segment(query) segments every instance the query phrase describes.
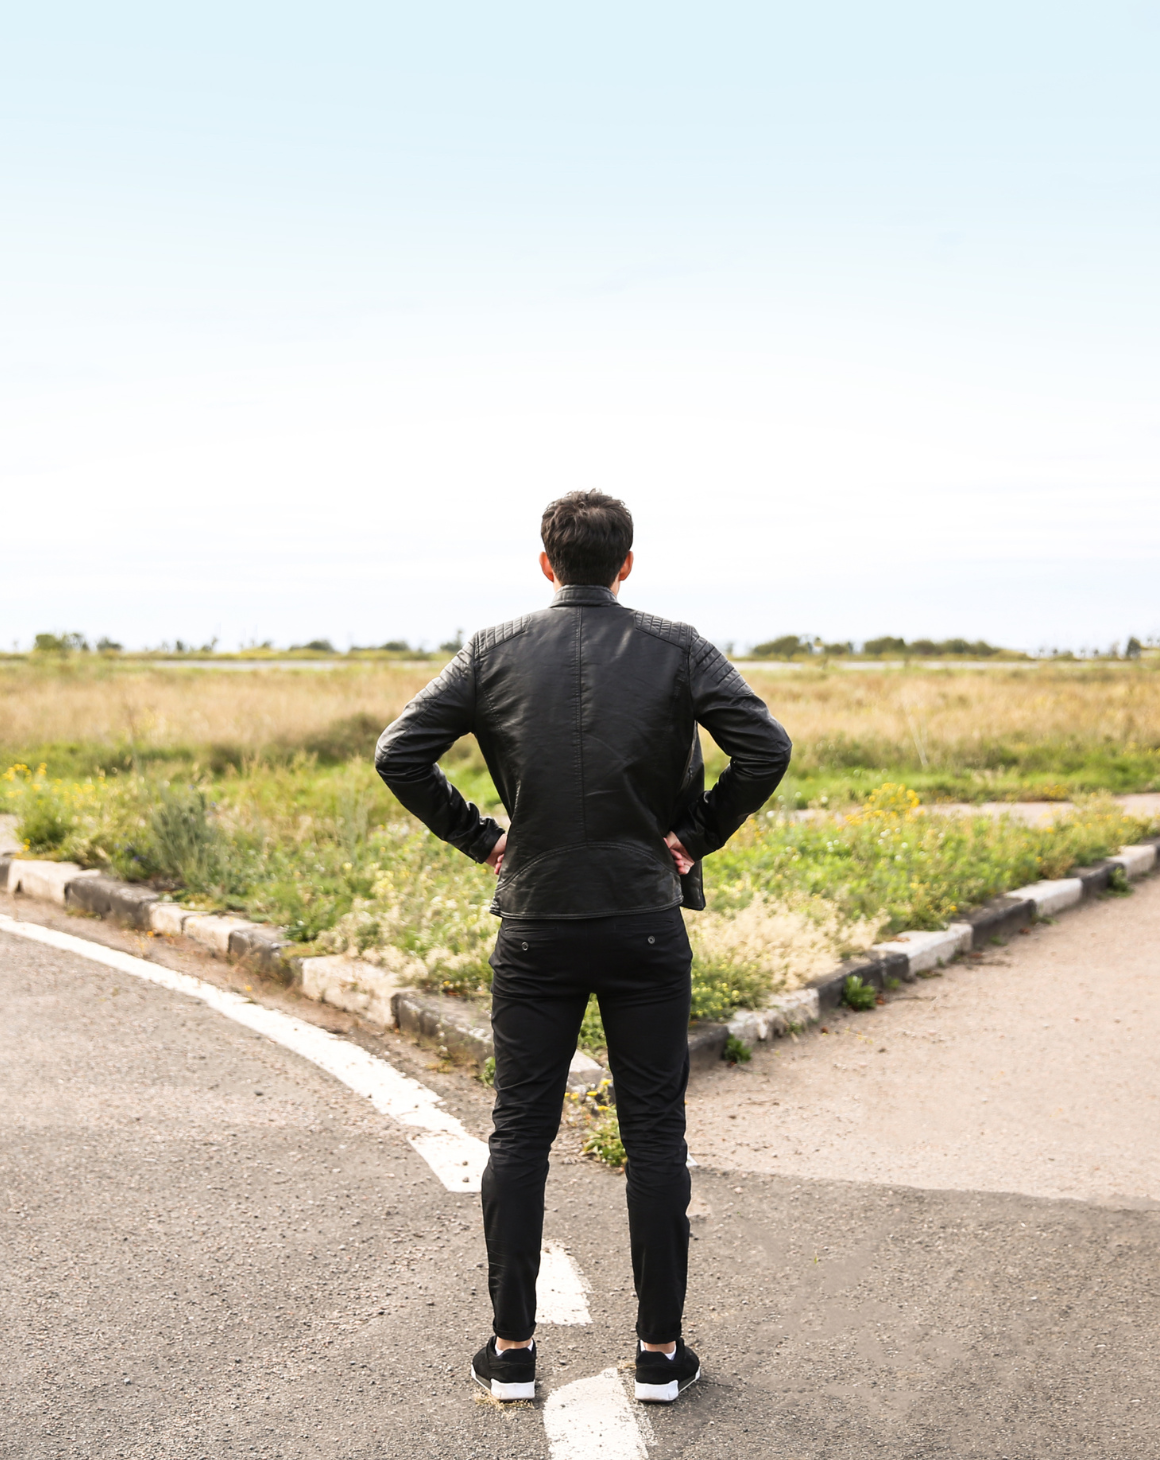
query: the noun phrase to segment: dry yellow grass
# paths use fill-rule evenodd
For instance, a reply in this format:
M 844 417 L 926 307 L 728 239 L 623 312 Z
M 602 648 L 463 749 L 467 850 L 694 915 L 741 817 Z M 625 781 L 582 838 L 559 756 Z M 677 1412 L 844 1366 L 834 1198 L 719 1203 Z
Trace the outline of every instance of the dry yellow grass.
M 949 751 L 996 742 L 1072 742 L 1160 747 L 1160 672 L 1134 666 L 1044 666 L 977 671 L 950 669 L 773 672 L 746 669 L 746 675 L 803 751 L 842 739 L 896 748 L 897 758 L 934 764 Z
M 812 978 L 831 969 L 838 958 L 867 949 L 877 941 L 883 919 L 844 920 L 834 905 L 821 898 L 801 898 L 796 906 L 779 904 L 760 894 L 745 907 L 725 914 L 711 910 L 684 914 L 695 957 L 701 965 L 760 974 L 774 993 L 799 989 Z
M 436 670 L 369 664 L 331 671 L 291 670 L 233 671 L 69 665 L 56 669 L 19 665 L 0 669 L 0 744 L 13 752 L 58 742 L 175 746 L 229 743 L 250 751 L 277 742 L 297 742 L 338 720 L 364 712 L 386 725 Z
M 1044 742 L 1160 746 L 1160 672 L 1125 666 L 1041 667 L 978 670 L 744 671 L 794 737 L 798 767 L 830 757 L 824 749 L 845 742 L 877 747 L 881 762 L 917 760 L 931 765 L 971 746 L 1001 742 Z M 168 746 L 231 743 L 246 749 L 298 741 L 354 713 L 367 713 L 385 725 L 439 668 L 367 663 L 328 671 L 163 669 L 72 660 L 59 667 L 14 663 L 0 667 L 0 745 L 13 752 L 58 742 Z

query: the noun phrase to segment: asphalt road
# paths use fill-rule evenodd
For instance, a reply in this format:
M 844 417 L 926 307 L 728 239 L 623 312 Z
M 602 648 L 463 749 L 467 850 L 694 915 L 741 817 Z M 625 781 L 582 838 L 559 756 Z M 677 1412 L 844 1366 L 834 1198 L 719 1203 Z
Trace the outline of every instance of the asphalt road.
M 447 1192 L 392 1122 L 305 1061 L 190 999 L 0 933 L 3 1243 L 0 1300 L 4 1328 L 0 1457 L 158 1457 L 550 1457 L 542 1404 L 500 1411 L 476 1399 L 466 1363 L 489 1329 L 477 1198 Z M 712 1457 L 1081 1457 L 1092 1460 L 1160 1454 L 1157 1378 L 1160 1213 L 1146 1205 L 900 1184 L 880 1160 L 872 1180 L 742 1169 L 706 1131 L 707 1163 L 697 1170 L 688 1335 L 704 1356 L 705 1380 L 673 1407 L 648 1411 L 648 1460 L 708 1460 Z M 554 1166 L 546 1236 L 564 1244 L 590 1283 L 591 1326 L 540 1330 L 543 1395 L 630 1358 L 632 1311 L 621 1178 L 585 1163 Z M 460 1076 L 428 1075 L 470 1130 L 486 1135 L 486 1096 Z M 1116 908 L 1123 920 L 1146 913 L 1145 899 Z M 868 1131 L 882 1117 L 862 1108 Z

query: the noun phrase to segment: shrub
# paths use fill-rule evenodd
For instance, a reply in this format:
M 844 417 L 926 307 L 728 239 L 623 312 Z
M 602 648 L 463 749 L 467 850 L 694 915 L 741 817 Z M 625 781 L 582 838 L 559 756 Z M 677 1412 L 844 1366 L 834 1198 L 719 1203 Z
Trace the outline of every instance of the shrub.
M 225 867 L 230 855 L 227 841 L 218 828 L 209 821 L 206 794 L 196 786 L 164 786 L 149 813 L 147 845 L 149 858 L 155 870 L 175 880 L 193 891 L 207 891 L 221 886 L 226 879 Z
M 34 652 L 46 654 L 67 654 L 74 651 L 88 652 L 89 646 L 84 636 L 78 633 L 54 634 L 41 632 L 34 637 Z

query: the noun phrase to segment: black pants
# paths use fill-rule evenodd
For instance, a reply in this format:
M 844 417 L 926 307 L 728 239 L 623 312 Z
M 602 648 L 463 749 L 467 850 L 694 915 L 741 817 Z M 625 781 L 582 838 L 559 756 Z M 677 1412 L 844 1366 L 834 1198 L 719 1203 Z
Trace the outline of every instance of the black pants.
M 656 913 L 578 920 L 503 921 L 492 958 L 496 1101 L 489 1159 L 481 1187 L 495 1333 L 513 1342 L 531 1338 L 535 1327 L 535 1286 L 538 1273 L 549 1150 L 559 1126 L 568 1070 L 590 992 L 597 995 L 605 1028 L 621 1133 L 627 1155 L 626 1180 L 632 1266 L 638 1302 L 637 1336 L 646 1343 L 665 1343 L 680 1337 L 686 1284 L 689 1232 L 684 1099 L 688 1076 L 691 950 L 679 908 Z

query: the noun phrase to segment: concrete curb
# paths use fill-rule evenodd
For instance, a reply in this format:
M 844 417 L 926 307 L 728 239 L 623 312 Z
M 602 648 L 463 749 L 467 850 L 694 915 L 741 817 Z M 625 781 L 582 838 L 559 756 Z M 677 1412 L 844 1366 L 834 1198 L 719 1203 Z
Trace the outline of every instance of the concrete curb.
M 217 957 L 250 964 L 264 972 L 289 978 L 306 996 L 360 1016 L 382 1027 L 395 1028 L 447 1057 L 482 1070 L 494 1053 L 489 1022 L 481 1009 L 463 1001 L 399 986 L 396 977 L 380 966 L 338 955 L 294 956 L 283 929 L 234 917 L 188 910 L 144 888 L 68 863 L 38 861 L 7 853 L 0 856 L 0 889 L 53 903 L 129 927 L 175 937 L 187 937 Z M 1158 835 L 1064 879 L 1046 880 L 998 897 L 943 930 L 904 932 L 810 981 L 804 988 L 774 998 L 762 1009 L 737 1011 L 728 1022 L 699 1022 L 689 1029 L 690 1070 L 712 1069 L 721 1061 L 730 1035 L 748 1045 L 795 1033 L 842 1004 L 847 979 L 854 975 L 881 993 L 949 963 L 965 952 L 1009 939 L 1036 920 L 1051 917 L 1107 891 L 1117 871 L 1134 881 L 1156 869 L 1160 847 Z M 569 1088 L 580 1092 L 597 1087 L 608 1075 L 602 1066 L 578 1052 L 570 1071 Z

